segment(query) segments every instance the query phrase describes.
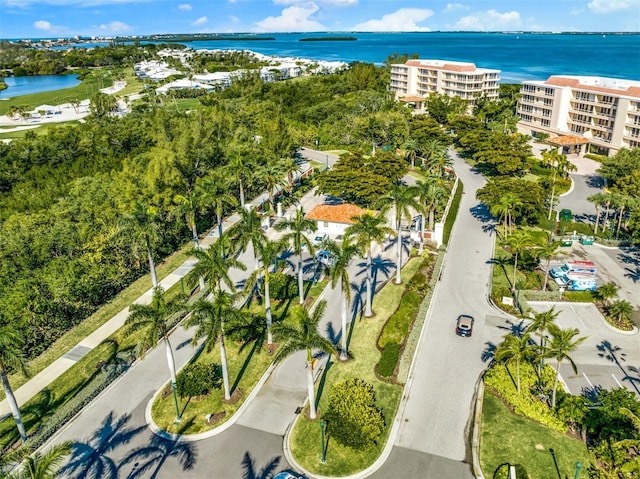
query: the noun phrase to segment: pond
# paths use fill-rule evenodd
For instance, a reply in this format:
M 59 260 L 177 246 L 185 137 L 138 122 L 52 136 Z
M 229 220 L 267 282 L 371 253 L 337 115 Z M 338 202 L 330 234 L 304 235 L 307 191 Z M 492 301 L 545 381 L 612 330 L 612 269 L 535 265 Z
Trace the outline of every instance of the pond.
M 43 75 L 41 76 L 32 76 L 10 77 L 3 78 L 9 88 L 0 91 L 0 99 L 6 99 L 36 93 L 46 92 L 75 87 L 81 83 L 77 75 Z

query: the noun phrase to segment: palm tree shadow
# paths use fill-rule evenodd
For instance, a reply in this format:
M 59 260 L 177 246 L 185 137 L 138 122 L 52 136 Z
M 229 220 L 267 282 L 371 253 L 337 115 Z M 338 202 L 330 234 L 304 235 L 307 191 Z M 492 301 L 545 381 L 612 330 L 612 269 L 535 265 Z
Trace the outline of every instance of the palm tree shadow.
M 320 400 L 323 393 L 328 371 L 332 367 L 333 363 L 330 357 L 327 360 L 319 382 L 317 392 L 315 399 L 315 404 L 316 410 L 319 406 Z
M 242 462 L 242 466 L 244 470 L 242 478 L 245 479 L 272 479 L 272 478 L 281 458 L 280 456 L 276 456 L 272 459 L 261 469 L 257 472 L 255 463 L 249 452 L 245 451 Z
M 494 343 L 487 341 L 489 342 L 484 342 L 486 346 L 481 355 L 481 360 L 484 362 L 488 362 L 493 363 L 494 360 L 495 362 L 495 353 L 497 349 L 497 347 Z
M 628 381 L 640 396 L 640 376 L 638 368 L 632 366 L 628 368 L 629 371 L 623 366 L 622 362 L 626 362 L 626 353 L 622 352 L 622 347 L 612 345 L 608 340 L 603 340 L 597 347 L 599 357 L 606 359 L 616 365 L 620 369 L 623 374 L 623 381 Z M 629 372 L 636 374 L 634 376 L 630 375 Z
M 88 478 L 97 479 L 118 479 L 118 466 L 112 458 L 107 455 L 118 447 L 128 444 L 132 439 L 146 429 L 146 425 L 130 429 L 127 425 L 130 419 L 130 415 L 126 414 L 115 419 L 111 411 L 104 419 L 100 426 L 87 441 L 73 443 L 71 456 L 68 463 L 61 470 L 64 477 Z
M 483 223 L 487 223 L 491 222 L 495 220 L 494 216 L 491 214 L 487 206 L 483 203 L 479 203 L 469 209 L 473 217 Z M 495 223 L 492 227 L 495 228 Z
M 120 471 L 127 465 L 133 462 L 133 467 L 126 477 L 129 479 L 135 479 L 143 476 L 153 468 L 153 471 L 149 477 L 155 479 L 167 460 L 174 457 L 182 466 L 183 470 L 188 470 L 193 468 L 197 461 L 197 449 L 194 443 L 188 442 L 184 442 L 180 439 L 175 440 L 162 437 L 152 434 L 151 439 L 148 444 L 137 448 L 130 452 L 119 464 L 118 469 Z M 195 417 L 193 417 L 181 424 L 177 434 L 181 434 L 185 431 L 193 424 Z

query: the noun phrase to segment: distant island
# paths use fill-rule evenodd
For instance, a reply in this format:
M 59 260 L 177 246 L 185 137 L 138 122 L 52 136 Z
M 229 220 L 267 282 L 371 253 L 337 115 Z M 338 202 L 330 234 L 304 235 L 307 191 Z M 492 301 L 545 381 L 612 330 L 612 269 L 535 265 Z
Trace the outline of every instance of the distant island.
M 330 37 L 316 37 L 302 38 L 297 41 L 303 42 L 322 41 L 356 41 L 357 39 L 356 37 L 340 36 L 332 36 Z

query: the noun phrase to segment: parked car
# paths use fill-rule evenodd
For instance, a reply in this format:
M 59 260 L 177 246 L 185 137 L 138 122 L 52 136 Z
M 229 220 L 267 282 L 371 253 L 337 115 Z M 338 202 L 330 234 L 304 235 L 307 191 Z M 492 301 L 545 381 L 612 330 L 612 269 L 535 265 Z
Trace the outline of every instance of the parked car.
M 470 337 L 472 334 L 474 322 L 474 317 L 467 315 L 461 315 L 457 317 L 456 328 L 456 334 L 463 337 Z
M 327 238 L 327 234 L 325 233 L 317 233 L 313 239 L 312 243 L 314 246 L 318 246 L 322 244 Z
M 273 476 L 273 479 L 305 479 L 305 476 L 294 473 L 290 471 L 283 471 Z
M 326 267 L 332 267 L 335 262 L 335 258 L 331 253 L 326 250 L 322 250 L 317 252 L 315 256 L 315 260 Z

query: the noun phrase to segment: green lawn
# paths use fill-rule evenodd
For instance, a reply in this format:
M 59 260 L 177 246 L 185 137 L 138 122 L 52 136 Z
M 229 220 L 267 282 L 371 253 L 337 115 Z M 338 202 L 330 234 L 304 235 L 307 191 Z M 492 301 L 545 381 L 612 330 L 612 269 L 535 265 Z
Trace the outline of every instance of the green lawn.
M 576 462 L 580 461 L 583 466 L 583 476 L 587 477 L 584 471 L 591 461 L 591 456 L 583 442 L 554 431 L 526 418 L 514 414 L 491 392 L 485 391 L 483 407 L 480 460 L 485 478 L 491 478 L 496 468 L 503 463 L 520 464 L 525 468 L 530 479 L 554 479 L 558 476 L 550 450 L 553 449 L 561 477 L 574 477 Z
M 329 439 L 325 465 L 321 463 L 321 431 L 319 421 L 310 421 L 302 414 L 298 417 L 290 438 L 291 452 L 298 462 L 306 469 L 316 474 L 332 476 L 345 476 L 362 470 L 371 465 L 379 456 L 384 447 L 402 395 L 402 387 L 384 382 L 377 378 L 374 369 L 380 358 L 380 351 L 375 347 L 379 335 L 386 321 L 396 310 L 404 293 L 405 285 L 396 285 L 390 282 L 374 297 L 373 308 L 375 316 L 371 318 L 359 317 L 353 324 L 353 330 L 349 345 L 349 351 L 352 358 L 344 363 L 337 362 L 332 358 L 318 384 L 318 393 L 319 417 L 328 406 L 329 394 L 332 384 L 351 377 L 361 378 L 374 386 L 377 406 L 383 411 L 386 423 L 386 428 L 377 445 L 365 451 L 357 452 L 344 447 Z M 412 277 L 422 261 L 421 257 L 410 260 L 402 271 L 403 281 L 407 281 Z

